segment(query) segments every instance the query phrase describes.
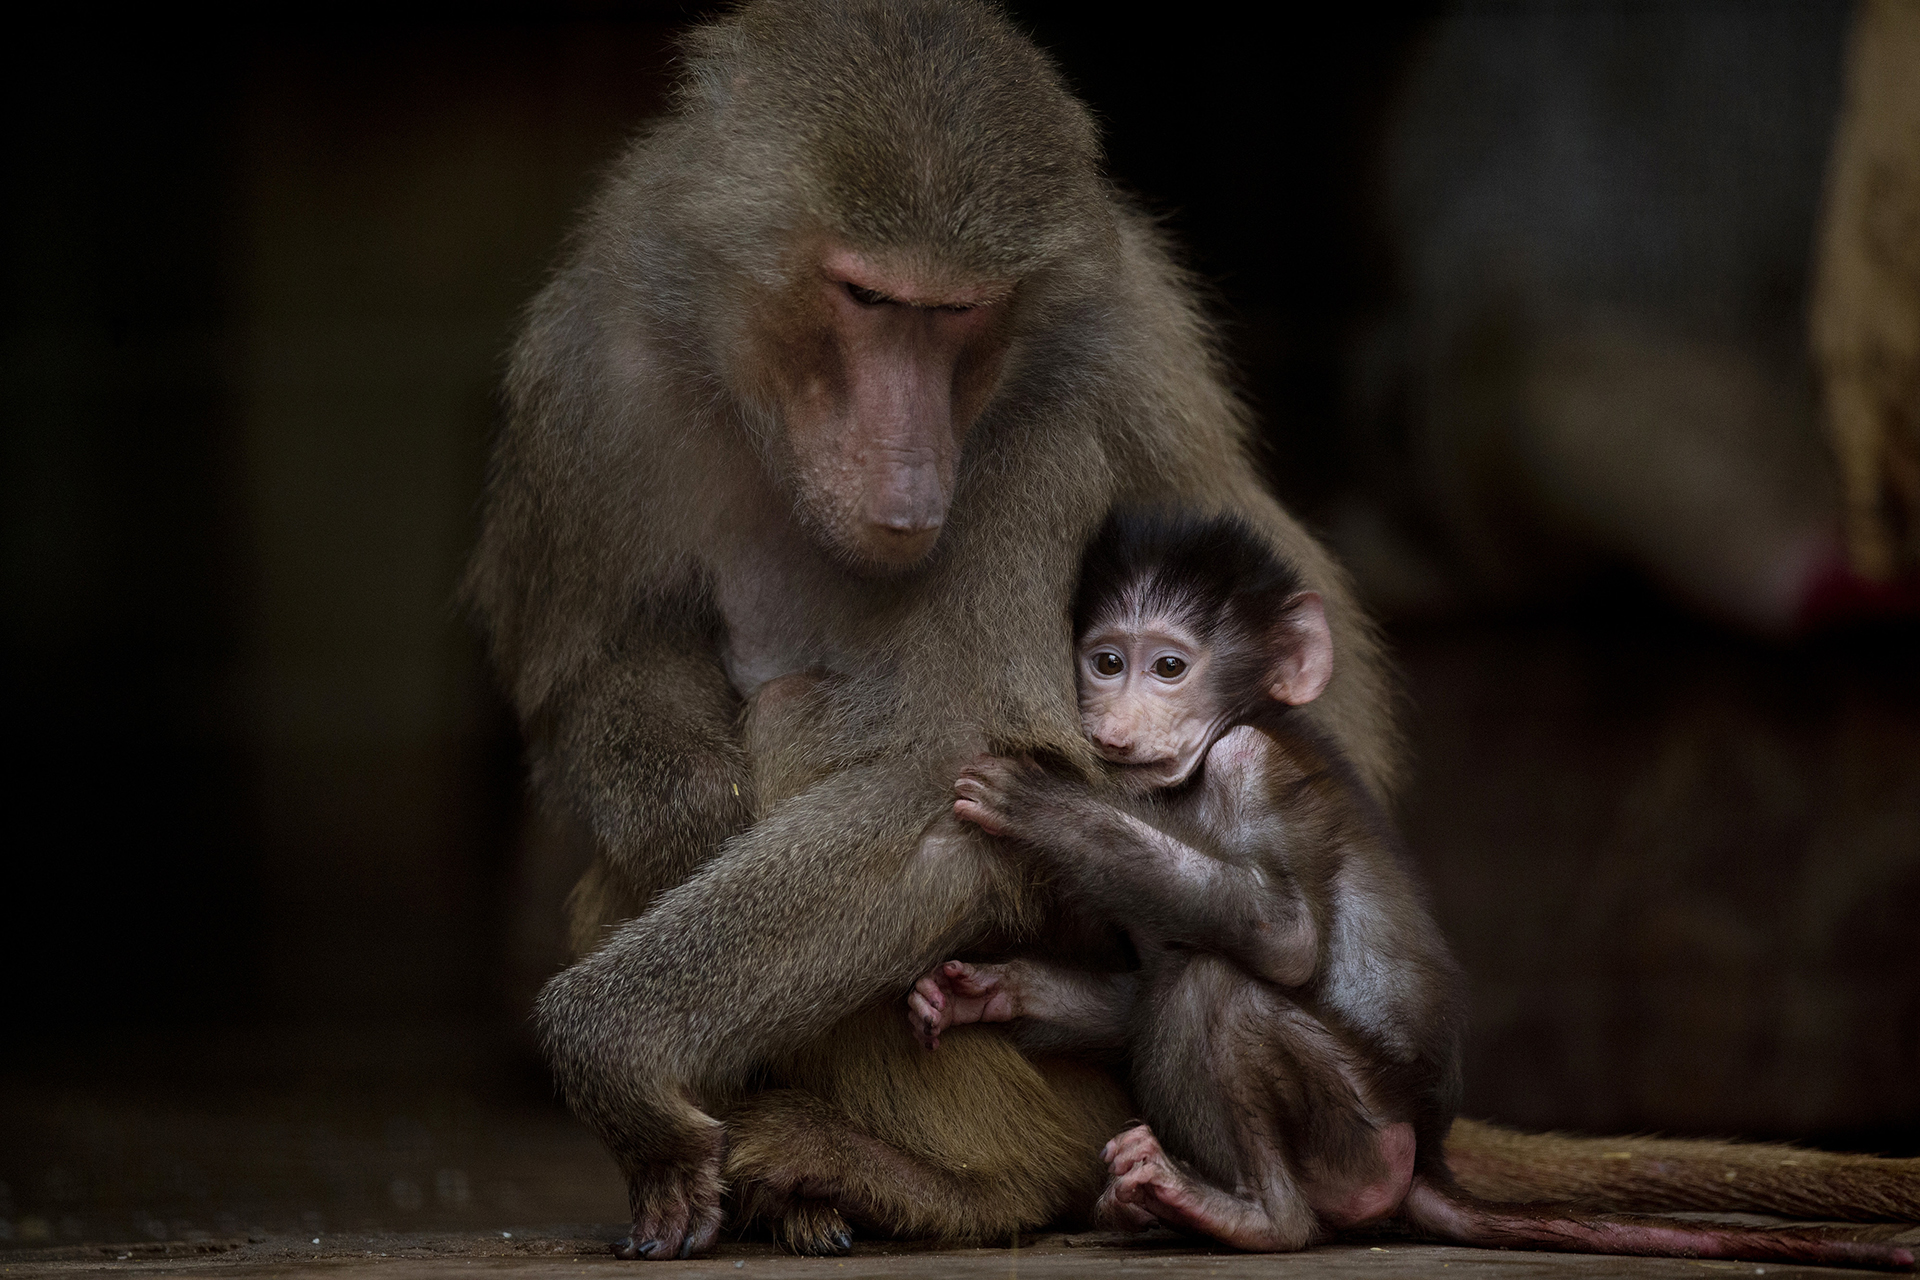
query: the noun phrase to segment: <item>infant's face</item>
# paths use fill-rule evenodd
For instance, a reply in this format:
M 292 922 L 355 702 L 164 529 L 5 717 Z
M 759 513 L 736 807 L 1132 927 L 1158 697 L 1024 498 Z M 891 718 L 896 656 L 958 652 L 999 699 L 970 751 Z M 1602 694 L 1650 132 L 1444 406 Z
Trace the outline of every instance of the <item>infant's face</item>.
M 1150 790 L 1174 785 L 1188 778 L 1217 734 L 1224 711 L 1213 694 L 1209 668 L 1210 654 L 1189 625 L 1175 617 L 1124 610 L 1096 622 L 1076 647 L 1076 672 L 1083 729 L 1102 757 L 1125 768 L 1133 782 Z

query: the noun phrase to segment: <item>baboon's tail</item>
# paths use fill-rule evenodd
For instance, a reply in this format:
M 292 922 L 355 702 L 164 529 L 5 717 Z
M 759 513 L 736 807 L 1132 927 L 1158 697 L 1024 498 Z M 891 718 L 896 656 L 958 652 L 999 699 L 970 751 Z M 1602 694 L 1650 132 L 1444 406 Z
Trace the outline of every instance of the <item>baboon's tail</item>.
M 1766 1213 L 1807 1220 L 1920 1222 L 1920 1159 L 1896 1159 L 1827 1153 L 1782 1145 L 1654 1138 L 1584 1138 L 1553 1134 L 1527 1134 L 1464 1118 L 1455 1122 L 1447 1143 L 1448 1165 L 1459 1186 L 1471 1195 L 1489 1201 L 1573 1200 L 1619 1212 L 1709 1211 Z
M 1848 1240 L 1810 1229 L 1759 1229 L 1629 1215 L 1584 1213 L 1555 1204 L 1516 1205 L 1486 1202 L 1422 1175 L 1416 1177 L 1400 1212 L 1419 1231 L 1433 1239 L 1483 1248 L 1527 1249 L 1624 1255 L 1809 1263 L 1816 1265 L 1912 1271 L 1915 1260 L 1912 1247 L 1879 1242 Z

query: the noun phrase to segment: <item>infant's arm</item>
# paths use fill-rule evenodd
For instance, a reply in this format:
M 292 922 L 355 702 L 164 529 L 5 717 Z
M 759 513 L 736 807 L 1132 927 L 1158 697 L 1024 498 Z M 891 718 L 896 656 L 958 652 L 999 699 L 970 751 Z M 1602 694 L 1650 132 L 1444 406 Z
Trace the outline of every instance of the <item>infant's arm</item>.
M 1320 963 L 1321 930 L 1298 886 L 1255 865 L 1242 865 L 1191 845 L 1078 784 L 1049 775 L 1035 766 L 997 757 L 981 757 L 955 783 L 955 814 L 991 833 L 1021 843 L 1040 857 L 1065 895 L 1080 908 L 1089 908 L 1129 928 L 1223 955 L 1255 977 L 1289 988 L 1312 980 Z
M 1098 973 L 1061 967 L 1034 960 L 1017 959 L 998 964 L 971 964 L 956 960 L 945 961 L 920 979 L 908 996 L 909 1021 L 927 1049 L 938 1048 L 940 1033 L 949 1027 L 976 1022 L 1015 1022 L 1014 1039 L 1025 1052 L 1117 1052 L 1123 1049 L 1138 983 L 1134 973 Z

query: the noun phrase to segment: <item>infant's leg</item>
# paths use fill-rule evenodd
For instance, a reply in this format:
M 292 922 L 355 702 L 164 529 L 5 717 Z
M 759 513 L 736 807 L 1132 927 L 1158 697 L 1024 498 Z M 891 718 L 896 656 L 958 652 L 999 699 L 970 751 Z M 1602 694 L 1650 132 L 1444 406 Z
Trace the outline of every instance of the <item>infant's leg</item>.
M 1116 1051 L 1125 1045 L 1138 982 L 1130 973 L 1103 973 L 1070 969 L 1033 960 L 1018 959 L 998 964 L 975 964 L 949 959 L 922 977 L 908 996 L 909 1020 L 922 1043 L 929 1049 L 937 1048 L 940 1033 L 949 1027 L 974 1022 L 1019 1021 L 1013 1032 L 1016 1041 L 1027 1053 Z
M 1291 1001 L 1216 957 L 1195 953 L 1154 978 L 1140 1003 L 1133 1044 L 1135 1096 L 1152 1127 L 1123 1133 L 1106 1151 L 1112 1181 L 1103 1200 L 1119 1223 L 1143 1210 L 1155 1218 L 1251 1250 L 1294 1250 L 1339 1228 L 1388 1216 L 1398 1209 L 1410 1185 L 1414 1144 L 1411 1126 L 1377 1117 L 1365 1096 L 1364 1075 L 1351 1047 Z

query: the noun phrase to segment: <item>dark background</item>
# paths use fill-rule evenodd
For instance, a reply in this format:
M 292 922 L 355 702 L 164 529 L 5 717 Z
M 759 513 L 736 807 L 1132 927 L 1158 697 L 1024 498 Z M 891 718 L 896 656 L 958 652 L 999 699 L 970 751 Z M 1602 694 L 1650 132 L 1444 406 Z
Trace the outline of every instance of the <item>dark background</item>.
M 580 4 L 216 22 L 191 18 L 24 29 L 0 51 L 6 197 L 0 240 L 0 610 L 9 834 L 0 901 L 1 1047 L 22 1139 L 0 1171 L 0 1212 L 51 1214 L 88 1156 L 54 1152 L 87 1098 L 127 1097 L 128 1124 L 211 1082 L 458 1079 L 466 1097 L 550 1106 L 523 1031 L 527 996 L 554 961 L 558 887 L 516 860 L 523 789 L 516 736 L 452 595 L 470 541 L 505 344 L 597 172 L 665 91 L 672 32 L 701 6 Z M 1410 610 L 1366 574 L 1406 674 L 1411 772 L 1401 816 L 1476 987 L 1469 1111 L 1527 1125 L 1806 1137 L 1861 1149 L 1920 1151 L 1920 676 L 1912 618 L 1831 620 L 1795 635 L 1763 635 L 1701 615 L 1604 550 L 1490 593 L 1471 574 Z M 1444 562 L 1449 552 L 1409 493 L 1393 376 L 1381 393 L 1377 334 L 1419 303 L 1382 175 L 1410 73 L 1445 17 L 1437 4 L 1337 13 L 1285 33 L 1185 11 L 1120 25 L 1106 5 L 1013 5 L 1104 122 L 1114 175 L 1168 218 L 1215 297 L 1278 491 L 1334 535 L 1356 506 L 1387 511 Z M 1739 156 L 1676 202 L 1651 185 L 1628 231 L 1595 231 L 1597 250 L 1665 226 L 1720 244 L 1716 211 L 1780 189 L 1765 266 L 1784 282 L 1755 304 L 1797 333 L 1825 138 L 1837 100 L 1843 7 L 1750 31 L 1757 66 L 1791 42 L 1797 156 Z M 1608 9 L 1616 49 L 1666 37 Z

